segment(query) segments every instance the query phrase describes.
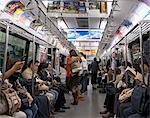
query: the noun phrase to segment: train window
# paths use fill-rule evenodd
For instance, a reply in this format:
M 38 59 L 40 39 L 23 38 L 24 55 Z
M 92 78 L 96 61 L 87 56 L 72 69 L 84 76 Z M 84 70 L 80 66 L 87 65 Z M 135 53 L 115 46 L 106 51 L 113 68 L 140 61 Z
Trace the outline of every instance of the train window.
M 9 45 L 8 46 L 8 50 L 10 58 L 16 58 L 20 59 L 24 54 L 25 53 L 25 49 L 26 41 L 14 36 L 10 35 L 9 38 L 9 42 L 8 40 Z
M 33 42 L 30 42 L 28 55 L 28 61 L 32 60 L 33 56 Z M 35 60 L 37 56 L 37 55 L 38 51 L 37 53 L 39 46 L 38 44 L 35 44 Z
M 4 46 L 5 38 L 5 33 L 1 31 L 0 32 L 0 71 L 2 71 L 3 61 L 4 56 L 4 52 L 5 44 Z
M 138 44 L 136 44 L 132 46 L 132 51 L 131 49 L 132 52 L 133 62 L 138 59 L 140 58 L 140 45 Z
M 9 35 L 8 44 L 8 53 L 7 53 L 10 61 L 10 59 L 15 59 L 13 58 L 17 59 L 22 58 L 20 57 L 24 56 L 25 51 L 26 41 L 22 39 L 17 37 L 18 36 Z M 0 31 L 0 72 L 2 69 L 3 62 L 4 56 L 5 42 L 5 34 L 7 33 Z
M 34 43 L 30 42 L 29 51 L 28 56 L 28 60 L 29 62 L 32 58 L 33 54 L 33 44 Z

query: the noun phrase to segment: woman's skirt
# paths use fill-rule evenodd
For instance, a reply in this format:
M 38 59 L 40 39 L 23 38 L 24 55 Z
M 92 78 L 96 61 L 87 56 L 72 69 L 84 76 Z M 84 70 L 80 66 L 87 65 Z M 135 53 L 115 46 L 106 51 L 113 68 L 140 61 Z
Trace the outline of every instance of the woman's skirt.
M 71 91 L 74 87 L 78 87 L 79 84 L 80 86 L 80 79 L 78 75 L 78 73 L 70 77 L 69 86 L 69 87 Z

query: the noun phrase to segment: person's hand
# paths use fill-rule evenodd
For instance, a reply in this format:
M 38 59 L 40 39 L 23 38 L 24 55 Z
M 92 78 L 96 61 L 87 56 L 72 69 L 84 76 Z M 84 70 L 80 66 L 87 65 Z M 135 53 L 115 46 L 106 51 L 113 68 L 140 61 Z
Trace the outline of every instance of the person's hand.
M 39 86 L 39 90 L 46 91 L 48 91 L 49 87 L 44 84 L 42 84 Z
M 41 84 L 45 82 L 44 81 L 40 79 L 36 79 L 36 82 Z
M 27 95 L 29 104 L 30 104 L 30 106 L 33 101 L 33 99 L 31 95 L 29 95 L 31 94 L 27 92 L 26 95 Z
M 121 92 L 121 95 L 125 94 L 127 91 L 132 90 L 129 88 L 125 89 Z
M 59 83 L 55 80 L 53 80 L 53 84 L 55 84 L 55 85 Z
M 14 71 L 20 70 L 23 66 L 24 64 L 24 62 L 20 61 L 19 61 L 15 63 L 12 68 Z

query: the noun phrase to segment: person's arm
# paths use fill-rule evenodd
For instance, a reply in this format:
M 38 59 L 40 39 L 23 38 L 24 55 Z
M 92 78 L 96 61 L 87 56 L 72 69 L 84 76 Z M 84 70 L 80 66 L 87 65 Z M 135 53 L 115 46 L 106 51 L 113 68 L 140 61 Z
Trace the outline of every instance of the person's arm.
M 12 68 L 7 71 L 3 74 L 3 79 L 9 78 L 13 73 L 20 69 L 21 69 L 21 68 L 24 63 L 24 62 L 19 61 L 15 63 Z

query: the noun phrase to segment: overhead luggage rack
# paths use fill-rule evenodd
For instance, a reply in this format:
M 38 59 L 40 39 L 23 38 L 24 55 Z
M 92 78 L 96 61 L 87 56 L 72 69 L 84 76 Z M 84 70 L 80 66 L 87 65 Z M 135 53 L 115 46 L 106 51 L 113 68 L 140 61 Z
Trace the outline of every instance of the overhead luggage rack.
M 0 27 L 5 28 L 6 28 L 7 23 L 8 24 L 10 28 L 9 31 L 11 31 L 11 32 L 21 36 L 28 39 L 28 40 L 33 41 L 33 36 L 35 36 L 35 42 L 39 42 L 38 43 L 47 47 L 52 47 L 52 45 L 43 39 L 41 37 L 43 36 L 39 37 L 40 36 L 35 34 L 38 34 L 33 30 L 34 31 L 29 30 L 31 31 L 27 30 L 23 29 L 23 28 L 18 26 L 18 25 L 12 23 L 4 22 L 0 22 Z

